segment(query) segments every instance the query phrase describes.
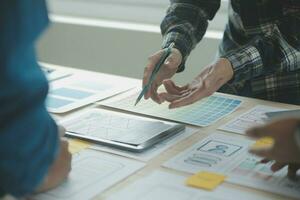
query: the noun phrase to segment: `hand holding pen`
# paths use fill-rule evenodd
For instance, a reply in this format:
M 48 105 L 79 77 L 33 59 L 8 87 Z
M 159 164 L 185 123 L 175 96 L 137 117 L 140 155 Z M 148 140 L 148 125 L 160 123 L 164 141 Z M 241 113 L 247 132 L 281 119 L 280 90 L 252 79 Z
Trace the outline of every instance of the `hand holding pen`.
M 163 60 L 165 61 L 161 63 L 161 66 L 155 77 L 153 79 L 152 83 L 148 86 L 147 90 L 144 94 L 145 99 L 149 99 L 150 98 L 154 101 L 158 103 L 162 103 L 162 101 L 159 96 L 157 92 L 158 89 L 160 85 L 162 85 L 163 81 L 169 79 L 175 74 L 178 69 L 178 68 L 182 61 L 182 56 L 180 52 L 180 51 L 175 48 L 173 48 L 174 43 L 171 43 L 168 48 L 160 50 L 148 58 L 149 61 L 144 71 L 143 82 L 143 86 L 141 87 L 145 88 L 149 82 L 152 74 L 157 65 Z M 163 55 L 165 54 L 168 49 L 172 49 L 168 56 L 164 59 Z

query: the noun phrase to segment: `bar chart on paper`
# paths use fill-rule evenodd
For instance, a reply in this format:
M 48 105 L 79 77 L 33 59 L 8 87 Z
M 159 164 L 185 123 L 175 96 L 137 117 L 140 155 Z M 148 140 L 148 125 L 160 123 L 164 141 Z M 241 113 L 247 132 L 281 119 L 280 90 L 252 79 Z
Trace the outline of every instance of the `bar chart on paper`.
M 241 105 L 242 101 L 224 96 L 220 95 L 214 95 L 201 100 L 191 105 L 171 110 L 168 107 L 167 103 L 159 105 L 149 100 L 148 101 L 142 100 L 137 106 L 133 106 L 138 94 L 139 93 L 133 92 L 135 93 L 130 92 L 108 101 L 98 103 L 104 106 L 137 113 L 156 117 L 184 123 L 203 127 L 208 126 L 223 118 L 225 116 L 231 113 L 237 109 Z

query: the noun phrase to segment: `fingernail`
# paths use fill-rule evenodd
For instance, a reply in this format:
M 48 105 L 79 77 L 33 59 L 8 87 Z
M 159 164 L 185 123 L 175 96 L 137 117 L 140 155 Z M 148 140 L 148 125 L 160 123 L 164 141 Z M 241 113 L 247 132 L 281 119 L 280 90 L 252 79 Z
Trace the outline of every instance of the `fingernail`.
M 166 65 L 170 64 L 170 63 L 169 59 L 166 59 L 164 63 Z

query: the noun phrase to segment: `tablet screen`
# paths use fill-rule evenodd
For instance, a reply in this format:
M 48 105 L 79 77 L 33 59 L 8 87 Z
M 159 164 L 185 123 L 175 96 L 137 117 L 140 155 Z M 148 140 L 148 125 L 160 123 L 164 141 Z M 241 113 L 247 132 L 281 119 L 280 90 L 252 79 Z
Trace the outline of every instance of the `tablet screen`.
M 166 123 L 162 121 L 156 120 L 152 120 L 119 113 L 115 112 L 105 111 L 94 109 L 70 120 L 64 124 L 68 132 L 75 133 L 82 136 L 86 136 L 103 140 L 107 140 L 125 143 L 130 144 L 138 145 L 146 142 L 152 138 L 172 128 L 174 125 L 170 123 Z

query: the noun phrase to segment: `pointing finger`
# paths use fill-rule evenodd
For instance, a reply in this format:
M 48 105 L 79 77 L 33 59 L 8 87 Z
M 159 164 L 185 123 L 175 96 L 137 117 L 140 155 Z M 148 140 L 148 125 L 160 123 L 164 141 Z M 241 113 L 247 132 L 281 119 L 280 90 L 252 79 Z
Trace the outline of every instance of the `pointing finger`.
M 177 100 L 172 102 L 169 106 L 172 110 L 172 108 L 176 108 L 192 104 L 201 99 L 208 96 L 208 94 L 203 88 L 199 88 L 197 89 L 192 91 L 186 96 Z

